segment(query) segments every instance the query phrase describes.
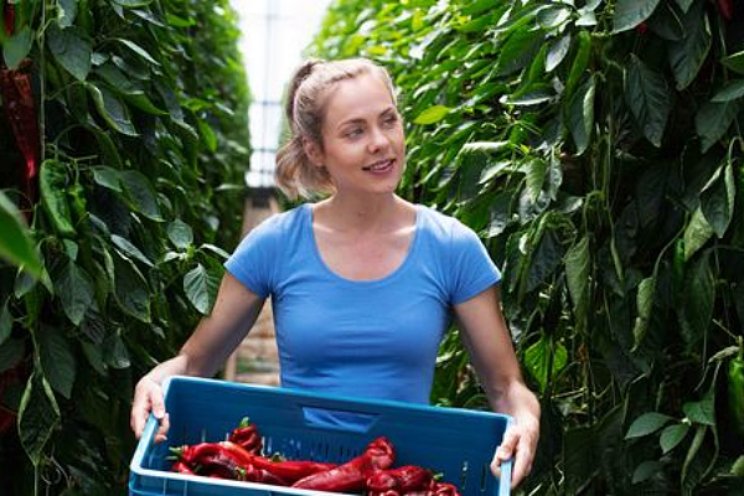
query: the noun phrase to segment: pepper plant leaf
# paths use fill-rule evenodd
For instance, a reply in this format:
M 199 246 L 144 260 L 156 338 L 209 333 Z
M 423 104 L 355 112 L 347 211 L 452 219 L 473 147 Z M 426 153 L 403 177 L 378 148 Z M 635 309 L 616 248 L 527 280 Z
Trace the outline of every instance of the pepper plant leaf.
M 21 215 L 17 208 L 4 193 L 0 190 L 0 230 L 3 234 L 0 238 L 0 256 L 14 264 L 21 266 L 35 277 L 40 277 L 42 268 L 41 262 L 33 244 L 30 233 L 24 223 Z
M 670 416 L 656 412 L 646 412 L 634 420 L 630 426 L 625 436 L 625 439 L 632 439 L 646 436 L 654 433 L 663 427 L 669 422 L 673 420 Z
M 658 72 L 650 68 L 639 58 L 632 53 L 628 71 L 625 95 L 632 112 L 640 126 L 645 137 L 656 147 L 660 147 L 664 131 L 671 106 L 671 98 L 665 78 Z
M 712 38 L 709 20 L 707 14 L 703 9 L 703 2 L 699 2 L 685 15 L 683 23 L 686 35 L 682 42 L 671 42 L 668 48 L 669 58 L 675 78 L 677 82 L 676 86 L 679 91 L 687 88 L 697 75 L 711 48 Z
M 43 326 L 37 336 L 38 345 L 41 365 L 51 387 L 67 399 L 71 398 L 72 390 L 76 376 L 76 363 L 70 342 L 59 327 L 53 326 Z
M 735 186 L 732 162 L 727 159 L 726 163 L 717 169 L 714 175 L 700 194 L 701 210 L 706 219 L 716 235 L 720 238 L 724 236 L 732 219 L 734 210 Z
M 645 21 L 651 16 L 658 5 L 660 0 L 618 0 L 615 4 L 615 10 L 613 18 L 613 32 L 617 33 L 625 31 L 633 28 Z
M 85 40 L 76 27 L 72 27 L 61 29 L 57 23 L 53 22 L 49 26 L 46 33 L 47 44 L 56 61 L 68 72 L 73 76 L 80 81 L 85 81 L 90 71 L 91 67 L 92 49 L 89 41 Z
M 44 449 L 60 419 L 60 411 L 51 388 L 40 367 L 37 365 L 28 380 L 22 397 L 18 415 L 18 429 L 21 443 L 34 466 L 38 466 L 41 462 Z

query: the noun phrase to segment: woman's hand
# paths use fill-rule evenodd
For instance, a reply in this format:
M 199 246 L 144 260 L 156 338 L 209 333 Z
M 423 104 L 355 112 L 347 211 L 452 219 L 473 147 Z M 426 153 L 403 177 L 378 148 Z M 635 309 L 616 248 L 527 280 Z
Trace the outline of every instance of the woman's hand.
M 505 431 L 502 443 L 496 451 L 491 466 L 494 473 L 498 475 L 501 464 L 508 459 L 513 459 L 512 476 L 512 487 L 516 487 L 529 474 L 535 455 L 539 434 L 540 405 L 536 397 L 524 384 L 508 330 L 501 310 L 498 286 L 494 286 L 467 301 L 454 306 L 462 330 L 461 337 L 469 351 L 475 368 L 494 411 L 511 415 L 515 422 Z
M 512 459 L 511 487 L 514 488 L 524 480 L 531 470 L 539 437 L 539 421 L 535 419 L 514 422 L 505 432 L 500 446 L 496 449 L 491 466 L 491 470 L 496 477 L 500 477 L 502 463 Z
M 130 424 L 136 438 L 140 439 L 150 413 L 153 413 L 160 425 L 155 436 L 155 442 L 158 443 L 167 439 L 167 434 L 169 427 L 169 418 L 165 409 L 163 392 L 160 384 L 146 375 L 136 384 L 130 419 Z

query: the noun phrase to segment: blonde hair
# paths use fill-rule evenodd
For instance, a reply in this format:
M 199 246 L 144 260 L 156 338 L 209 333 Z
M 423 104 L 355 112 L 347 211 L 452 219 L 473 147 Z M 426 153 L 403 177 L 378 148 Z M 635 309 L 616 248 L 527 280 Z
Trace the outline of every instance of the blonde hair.
M 302 139 L 310 140 L 323 149 L 322 131 L 327 91 L 338 82 L 351 79 L 364 74 L 372 74 L 378 76 L 389 89 L 392 100 L 396 103 L 394 88 L 388 72 L 382 67 L 367 59 L 361 58 L 355 58 L 335 61 L 308 60 L 297 69 L 290 84 L 285 111 L 289 122 L 290 134 L 288 141 L 277 151 L 275 175 L 277 185 L 291 200 L 301 196 L 307 198 L 316 193 L 332 193 L 335 189 L 331 178 L 326 169 L 313 164 L 305 152 Z

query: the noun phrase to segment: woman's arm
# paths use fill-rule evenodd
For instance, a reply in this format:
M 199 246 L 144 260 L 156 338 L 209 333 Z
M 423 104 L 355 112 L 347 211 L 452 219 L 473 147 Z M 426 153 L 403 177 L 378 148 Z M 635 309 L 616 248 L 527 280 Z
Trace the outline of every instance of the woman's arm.
M 540 405 L 535 395 L 525 386 L 504 317 L 501 311 L 499 286 L 493 286 L 476 296 L 454 307 L 462 338 L 493 410 L 511 415 L 516 422 L 505 434 L 502 443 L 495 453 L 492 469 L 497 475 L 501 462 L 513 457 L 512 487 L 518 485 L 530 471 L 534 457 L 539 434 Z
M 178 355 L 158 365 L 140 379 L 136 387 L 131 413 L 131 426 L 137 438 L 141 436 L 150 411 L 160 420 L 161 425 L 156 437 L 156 441 L 163 441 L 169 426 L 168 418 L 164 406 L 161 385 L 166 378 L 175 375 L 212 376 L 225 361 L 242 340 L 255 322 L 265 300 L 249 290 L 231 274 L 226 273 L 221 283 L 215 304 L 210 315 L 202 319 L 194 332 L 181 349 Z

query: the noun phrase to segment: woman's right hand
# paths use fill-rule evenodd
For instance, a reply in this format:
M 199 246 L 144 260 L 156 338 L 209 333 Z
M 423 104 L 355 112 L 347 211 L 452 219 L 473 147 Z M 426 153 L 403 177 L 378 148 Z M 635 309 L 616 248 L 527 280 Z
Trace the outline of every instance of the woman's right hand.
M 168 414 L 165 410 L 164 399 L 161 385 L 146 374 L 137 384 L 135 388 L 135 392 L 131 411 L 130 424 L 136 438 L 140 439 L 150 413 L 152 413 L 158 421 L 160 425 L 155 436 L 155 442 L 158 443 L 167 439 L 167 432 L 170 426 Z

